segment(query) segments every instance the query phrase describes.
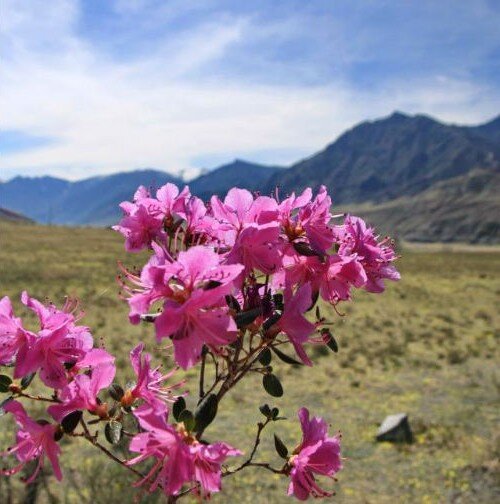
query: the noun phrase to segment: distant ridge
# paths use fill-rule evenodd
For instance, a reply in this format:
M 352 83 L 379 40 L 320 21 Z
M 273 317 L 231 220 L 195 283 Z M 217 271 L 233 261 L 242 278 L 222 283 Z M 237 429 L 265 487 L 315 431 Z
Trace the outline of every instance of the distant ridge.
M 463 175 L 476 168 L 498 170 L 500 166 L 500 142 L 495 140 L 500 133 L 500 118 L 478 127 L 465 127 L 443 124 L 425 115 L 408 116 L 398 111 L 386 118 L 362 123 L 343 134 L 334 142 L 318 153 L 291 166 L 286 172 L 274 175 L 267 186 L 270 191 L 278 183 L 284 192 L 303 189 L 307 186 L 317 187 L 322 184 L 330 188 L 337 203 L 352 202 L 381 202 L 407 195 L 414 195 L 430 187 L 437 182 Z
M 283 167 L 271 166 L 266 166 L 248 162 L 243 160 L 236 159 L 232 162 L 202 175 L 189 183 L 191 191 L 206 201 L 212 194 L 223 195 L 232 187 L 235 186 L 245 188 L 251 191 L 259 191 L 263 189 L 269 179 L 273 175 L 277 175 L 283 171 Z
M 499 182 L 500 166 L 500 114 L 485 124 L 470 126 L 444 124 L 426 115 L 408 115 L 401 112 L 395 112 L 386 118 L 364 122 L 347 131 L 321 151 L 284 169 L 276 166 L 266 166 L 238 159 L 207 172 L 189 182 L 191 192 L 206 200 L 212 194 L 224 195 L 230 187 L 237 186 L 268 195 L 278 186 L 282 195 L 310 186 L 317 188 L 323 184 L 329 188 L 335 203 L 343 208 L 355 208 L 386 230 L 408 239 L 423 241 L 466 241 L 486 243 L 500 243 L 498 224 L 500 220 Z M 0 205 L 28 216 L 38 222 L 74 225 L 110 225 L 120 218 L 119 201 L 130 199 L 139 184 L 156 188 L 169 181 L 184 186 L 184 181 L 164 172 L 147 169 L 72 182 L 52 177 L 18 177 L 0 184 Z
M 30 223 L 34 223 L 34 221 L 21 214 L 0 207 L 0 221 L 4 220 L 9 221 L 15 222 Z

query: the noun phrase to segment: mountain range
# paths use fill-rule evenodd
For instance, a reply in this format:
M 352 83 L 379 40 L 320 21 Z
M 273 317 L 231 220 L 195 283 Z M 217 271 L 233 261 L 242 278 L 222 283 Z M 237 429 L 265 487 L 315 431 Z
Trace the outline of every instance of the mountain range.
M 500 116 L 487 123 L 477 126 L 461 126 L 445 124 L 424 115 L 408 115 L 397 112 L 379 120 L 363 122 L 345 133 L 321 151 L 288 167 L 269 166 L 238 160 L 210 171 L 189 182 L 191 192 L 206 200 L 212 193 L 222 195 L 233 185 L 269 194 L 278 186 L 282 195 L 310 186 L 316 188 L 323 184 L 329 188 L 335 204 L 367 218 L 383 231 L 390 231 L 405 239 L 421 241 L 464 241 L 486 243 L 500 243 L 500 201 L 497 195 L 500 188 Z M 169 181 L 182 186 L 183 181 L 167 173 L 151 169 L 144 169 L 72 182 L 52 177 L 16 177 L 0 184 L 0 207 L 24 214 L 37 222 L 70 225 L 109 225 L 119 220 L 118 202 L 130 198 L 138 185 L 156 188 Z

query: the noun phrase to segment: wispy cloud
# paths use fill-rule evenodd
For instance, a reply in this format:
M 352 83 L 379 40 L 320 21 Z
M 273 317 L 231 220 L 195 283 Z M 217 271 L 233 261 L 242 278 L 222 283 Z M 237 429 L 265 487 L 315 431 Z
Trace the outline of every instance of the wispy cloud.
M 490 19 L 483 23 L 490 43 L 479 49 L 468 28 L 463 43 L 473 48 L 475 67 L 464 57 L 463 73 L 457 72 L 457 65 L 431 64 L 419 73 L 414 61 L 393 72 L 394 61 L 405 56 L 396 39 L 375 41 L 376 53 L 366 41 L 377 34 L 377 11 L 367 11 L 376 21 L 367 18 L 364 32 L 347 34 L 342 18 L 362 27 L 362 15 L 317 2 L 316 10 L 297 3 L 284 12 L 270 2 L 256 3 L 254 9 L 214 8 L 202 2 L 157 2 L 149 0 L 121 0 L 117 3 L 63 0 L 19 2 L 3 0 L 1 43 L 5 53 L 0 76 L 1 129 L 21 132 L 28 137 L 50 138 L 56 141 L 1 152 L 0 170 L 5 174 L 53 174 L 72 178 L 149 166 L 194 176 L 202 161 L 246 156 L 262 162 L 287 164 L 318 149 L 356 122 L 390 113 L 393 109 L 429 113 L 450 122 L 469 123 L 487 119 L 500 109 L 496 70 L 490 68 L 488 79 L 483 68 L 498 48 Z M 427 50 L 407 35 L 404 43 L 416 53 Z M 458 28 L 449 31 L 451 40 L 435 41 L 453 46 L 462 33 Z M 477 11 L 475 20 L 484 19 L 487 4 L 471 2 Z M 377 60 L 386 65 L 387 76 L 376 67 Z M 367 69 L 362 78 L 357 76 L 363 67 Z

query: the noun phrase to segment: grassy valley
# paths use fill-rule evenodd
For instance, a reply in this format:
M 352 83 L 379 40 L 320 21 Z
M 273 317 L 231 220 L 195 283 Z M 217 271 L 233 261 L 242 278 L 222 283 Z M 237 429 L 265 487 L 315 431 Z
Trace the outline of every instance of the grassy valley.
M 500 497 L 500 448 L 499 409 L 500 375 L 498 367 L 500 329 L 499 300 L 500 251 L 489 247 L 463 249 L 437 245 L 430 247 L 403 247 L 400 264 L 402 282 L 388 285 L 387 292 L 380 297 L 357 292 L 355 303 L 342 305 L 343 318 L 328 307 L 322 307 L 332 320 L 340 349 L 338 355 L 317 347 L 309 349 L 317 364 L 313 368 L 296 368 L 272 361 L 285 389 L 285 397 L 273 400 L 261 388 L 259 376 L 251 377 L 225 398 L 215 423 L 207 431 L 207 439 L 223 439 L 247 451 L 260 414 L 255 405 L 268 402 L 294 421 L 273 424 L 262 442 L 263 454 L 275 458 L 271 434 L 276 431 L 290 447 L 299 441 L 295 414 L 300 405 L 307 404 L 312 412 L 327 417 L 333 428 L 342 430 L 345 461 L 332 503 L 492 503 Z M 170 364 L 156 345 L 150 325 L 132 326 L 127 321 L 127 306 L 118 296 L 116 260 L 140 266 L 142 258 L 125 254 L 121 237 L 107 229 L 49 227 L 0 221 L 0 294 L 13 297 L 17 314 L 23 313 L 18 295 L 25 288 L 34 296 L 61 303 L 66 294 L 80 297 L 86 315 L 83 322 L 91 327 L 96 341 L 118 355 L 118 380 L 124 383 L 131 378 L 127 352 L 136 341 L 143 340 L 169 368 Z M 124 471 L 81 442 L 78 459 L 68 449 L 62 463 L 66 478 L 61 486 L 47 473 L 48 487 L 41 486 L 39 503 L 122 503 L 162 501 L 129 488 Z M 286 493 L 287 482 L 271 474 L 251 470 L 225 480 L 225 494 L 213 497 L 213 502 L 289 503 Z M 374 442 L 377 427 L 387 414 L 408 412 L 416 443 L 403 446 Z M 22 502 L 27 490 L 19 483 L 0 479 L 0 501 L 12 494 L 13 502 Z M 3 417 L 0 421 L 0 448 L 12 442 Z M 249 437 L 240 439 L 242 428 Z

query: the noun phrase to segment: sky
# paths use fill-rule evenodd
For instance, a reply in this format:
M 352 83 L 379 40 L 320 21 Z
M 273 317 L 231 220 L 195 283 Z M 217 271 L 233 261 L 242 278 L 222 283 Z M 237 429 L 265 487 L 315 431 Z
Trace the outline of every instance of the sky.
M 266 164 L 288 165 L 319 150 L 355 124 L 388 115 L 394 111 L 428 114 L 447 123 L 474 124 L 489 120 L 500 113 L 500 0 L 261 0 L 243 1 L 173 0 L 1 0 L 0 13 L 0 179 L 5 180 L 17 175 L 36 176 L 48 174 L 72 180 L 151 166 L 190 179 L 200 171 L 240 158 Z

